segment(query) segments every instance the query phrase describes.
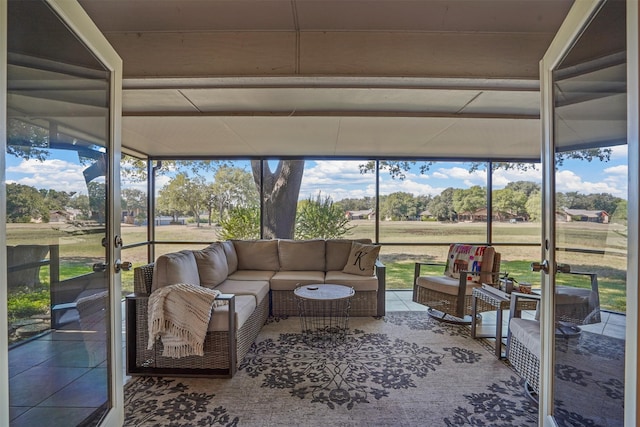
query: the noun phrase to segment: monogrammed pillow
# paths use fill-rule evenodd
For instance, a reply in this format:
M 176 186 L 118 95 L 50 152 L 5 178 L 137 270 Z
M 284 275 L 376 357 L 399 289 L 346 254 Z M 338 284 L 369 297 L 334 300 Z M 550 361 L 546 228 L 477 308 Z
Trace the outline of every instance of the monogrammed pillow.
M 342 271 L 346 273 L 365 276 L 373 276 L 375 265 L 380 249 L 380 245 L 371 245 L 359 243 L 354 241 L 352 244 L 351 250 L 346 265 Z

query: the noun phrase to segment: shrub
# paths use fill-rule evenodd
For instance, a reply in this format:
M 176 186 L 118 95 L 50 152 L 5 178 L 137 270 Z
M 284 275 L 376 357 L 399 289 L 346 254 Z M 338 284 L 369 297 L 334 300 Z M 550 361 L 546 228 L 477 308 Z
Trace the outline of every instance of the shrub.
M 260 213 L 258 208 L 237 207 L 229 210 L 226 217 L 220 221 L 220 230 L 218 234 L 219 239 L 223 240 L 236 239 L 258 239 L 260 236 Z
M 319 192 L 315 200 L 312 197 L 300 203 L 297 214 L 295 236 L 296 239 L 307 239 L 322 238 L 326 239 L 340 237 L 353 227 L 347 227 L 348 221 L 344 213 L 341 209 L 334 205 L 332 199 L 328 196 L 323 199 Z

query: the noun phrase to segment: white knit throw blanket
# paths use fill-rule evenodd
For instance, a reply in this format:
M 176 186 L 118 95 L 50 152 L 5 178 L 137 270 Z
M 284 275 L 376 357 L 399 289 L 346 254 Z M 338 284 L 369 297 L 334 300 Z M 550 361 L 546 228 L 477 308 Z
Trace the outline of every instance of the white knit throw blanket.
M 204 343 L 215 299 L 222 292 L 197 285 L 187 284 L 175 284 L 158 289 L 151 293 L 148 303 L 149 325 L 149 331 L 148 350 L 152 349 L 156 339 L 160 338 L 164 348 L 162 356 L 177 358 L 193 355 L 204 356 Z

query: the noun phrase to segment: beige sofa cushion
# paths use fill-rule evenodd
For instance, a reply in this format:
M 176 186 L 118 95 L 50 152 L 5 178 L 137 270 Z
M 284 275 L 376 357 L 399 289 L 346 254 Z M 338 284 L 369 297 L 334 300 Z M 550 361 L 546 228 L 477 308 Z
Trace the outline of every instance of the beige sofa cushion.
M 270 281 L 271 290 L 294 290 L 298 285 L 317 284 L 324 283 L 325 279 L 325 271 L 278 271 Z
M 225 294 L 246 295 L 253 295 L 256 299 L 256 304 L 258 305 L 266 298 L 268 298 L 269 290 L 269 281 L 261 281 L 257 280 L 247 281 L 241 281 L 228 279 L 218 285 L 215 289 L 220 291 Z
M 459 285 L 459 279 L 452 278 L 445 276 L 421 276 L 416 279 L 416 285 L 442 293 L 454 296 L 458 295 Z M 470 296 L 474 288 L 481 287 L 481 284 L 473 282 L 468 282 L 465 291 L 465 295 Z
M 353 287 L 356 292 L 361 291 L 377 291 L 379 284 L 376 276 L 363 276 L 350 274 L 339 271 L 327 271 L 325 278 L 325 283 L 330 284 L 339 284 Z
M 228 274 L 232 274 L 237 270 L 238 266 L 238 261 L 237 254 L 235 250 L 235 247 L 232 241 L 225 241 L 221 242 L 227 259 L 228 270 Z
M 222 244 L 218 242 L 212 244 L 205 249 L 193 251 L 200 279 L 200 285 L 211 288 L 216 286 L 224 281 L 228 275 L 228 268 L 227 259 Z
M 256 270 L 239 270 L 230 275 L 226 278 L 238 281 L 268 281 L 272 278 L 275 273 L 274 271 Z
M 152 291 L 168 285 L 183 283 L 200 285 L 200 280 L 198 270 L 194 254 L 191 250 L 185 250 L 178 252 L 174 252 L 159 256 L 156 261 L 153 271 L 152 284 Z
M 364 244 L 354 241 L 346 264 L 342 271 L 346 273 L 365 276 L 370 276 L 374 275 L 375 264 L 381 247 L 377 245 Z
M 233 242 L 237 256 L 238 262 L 238 270 L 260 270 L 279 271 L 278 240 L 234 240 Z
M 302 240 L 298 241 L 292 240 L 279 240 L 278 245 L 280 270 L 289 271 L 325 271 L 325 240 Z
M 252 295 L 235 295 L 235 312 L 236 330 L 241 328 L 255 310 L 257 306 L 255 297 Z M 229 312 L 229 305 L 222 305 L 224 306 L 214 308 L 208 327 L 208 331 L 229 331 L 229 326 L 228 318 Z
M 341 271 L 345 266 L 352 246 L 352 242 L 355 241 L 362 243 L 368 244 L 372 243 L 371 239 L 358 239 L 354 240 L 342 239 L 327 239 L 325 246 L 326 271 Z

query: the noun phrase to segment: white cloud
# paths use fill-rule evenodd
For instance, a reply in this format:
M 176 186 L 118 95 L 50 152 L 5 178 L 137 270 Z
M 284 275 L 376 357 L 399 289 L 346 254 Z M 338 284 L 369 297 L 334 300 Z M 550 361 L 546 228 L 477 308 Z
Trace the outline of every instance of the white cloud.
M 617 146 L 609 147 L 612 151 L 610 156 L 611 160 L 626 160 L 628 156 L 628 146 L 626 145 L 619 145 Z
M 626 187 L 626 183 L 620 185 L 618 180 L 607 180 L 596 182 L 586 181 L 574 172 L 567 170 L 563 170 L 556 173 L 556 191 L 563 192 L 577 192 L 582 194 L 603 193 L 608 193 L 621 198 L 627 198 Z
M 541 169 L 539 165 L 536 165 L 535 168 L 526 170 L 527 171 L 513 169 L 509 170 L 499 169 L 493 172 L 493 185 L 494 189 L 499 189 L 504 187 L 511 182 L 522 181 L 527 181 L 541 183 Z
M 7 167 L 6 172 L 12 175 L 7 181 L 31 186 L 40 189 L 52 189 L 59 191 L 75 192 L 81 194 L 87 194 L 87 189 L 83 173 L 87 166 L 58 159 L 53 159 L 41 161 L 34 159 L 24 160 L 16 166 Z
M 604 172 L 608 174 L 622 175 L 622 176 L 626 177 L 628 173 L 628 166 L 626 165 L 616 165 L 618 166 L 614 166 L 607 168 L 604 169 Z

